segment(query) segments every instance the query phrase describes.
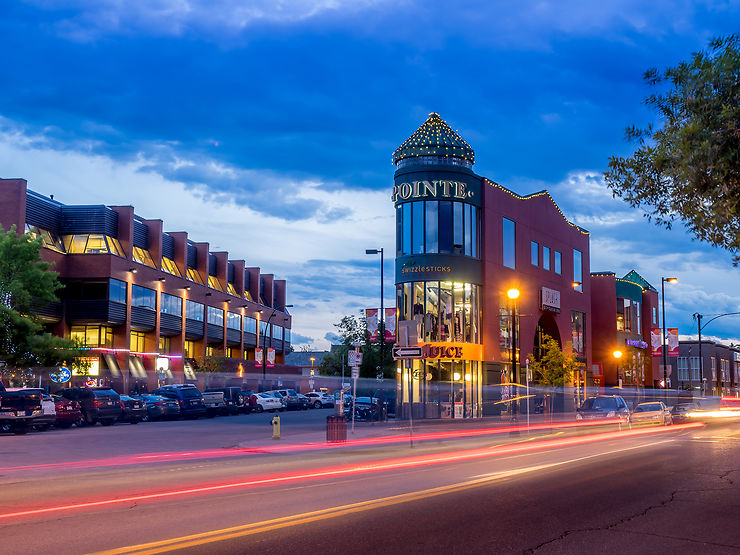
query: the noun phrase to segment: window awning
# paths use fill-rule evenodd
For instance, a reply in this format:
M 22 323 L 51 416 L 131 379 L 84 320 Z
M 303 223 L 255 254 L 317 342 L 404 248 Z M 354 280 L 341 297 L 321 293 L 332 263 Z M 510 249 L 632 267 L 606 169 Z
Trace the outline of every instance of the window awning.
M 147 373 L 144 368 L 142 360 L 138 357 L 134 356 L 129 356 L 129 369 L 131 374 L 134 378 L 143 379 L 147 379 Z
M 115 356 L 111 354 L 103 354 L 103 357 L 112 377 L 117 378 L 121 378 L 122 374 L 119 367 L 117 362 Z

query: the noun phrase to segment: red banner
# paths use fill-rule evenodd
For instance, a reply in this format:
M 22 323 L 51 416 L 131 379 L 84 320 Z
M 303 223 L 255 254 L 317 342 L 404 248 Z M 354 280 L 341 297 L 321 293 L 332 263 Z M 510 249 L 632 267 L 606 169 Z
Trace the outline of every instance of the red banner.
M 385 316 L 384 320 L 385 330 L 385 342 L 390 343 L 395 343 L 396 339 L 396 307 L 392 308 L 385 308 Z
M 256 348 L 255 351 L 255 365 L 257 368 L 262 367 L 263 361 L 263 349 L 261 348 Z
M 666 333 L 667 331 L 666 345 L 667 343 L 667 355 L 670 357 L 679 357 L 679 339 L 678 328 L 667 328 Z
M 378 339 L 378 327 L 379 309 L 375 308 L 376 309 L 366 309 L 366 321 L 367 329 L 369 333 L 369 338 L 370 342 L 376 342 Z
M 269 368 L 274 368 L 275 364 L 275 349 L 273 348 L 268 348 L 267 351 L 267 358 L 266 367 Z
M 662 334 L 660 328 L 652 328 L 650 338 L 651 336 L 651 346 L 652 356 L 657 357 L 662 356 Z

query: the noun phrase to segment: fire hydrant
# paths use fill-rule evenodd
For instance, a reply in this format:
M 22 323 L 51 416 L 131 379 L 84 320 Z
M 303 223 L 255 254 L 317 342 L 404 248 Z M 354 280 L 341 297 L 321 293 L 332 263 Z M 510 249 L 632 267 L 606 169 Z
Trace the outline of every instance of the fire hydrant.
M 280 417 L 276 415 L 271 421 L 271 423 L 273 427 L 273 432 L 272 439 L 275 440 L 279 440 L 280 438 Z

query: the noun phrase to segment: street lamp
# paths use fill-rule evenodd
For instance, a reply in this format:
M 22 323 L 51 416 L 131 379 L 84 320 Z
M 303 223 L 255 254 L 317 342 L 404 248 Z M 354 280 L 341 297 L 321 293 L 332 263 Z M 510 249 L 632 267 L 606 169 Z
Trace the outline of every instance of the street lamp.
M 724 313 L 715 316 L 702 325 L 701 322 L 704 315 L 698 313 L 694 313 L 693 316 L 697 321 L 699 352 L 700 385 L 700 389 L 703 395 L 704 393 L 704 378 L 703 369 L 702 346 L 702 330 L 710 323 L 718 318 L 730 315 L 738 315 L 740 312 L 732 312 L 730 313 Z M 716 377 L 716 381 L 718 394 L 719 394 L 720 384 L 720 370 L 718 367 Z M 691 369 L 689 364 L 690 387 L 691 385 Z
M 272 318 L 280 309 L 284 309 L 289 308 L 294 306 L 290 304 L 273 308 L 271 313 L 266 323 L 265 329 L 265 333 L 263 333 L 262 365 L 263 372 L 262 383 L 262 391 L 265 391 L 266 373 L 266 361 L 267 357 L 266 344 L 266 337 L 267 329 Z M 258 338 L 257 344 L 259 348 L 259 328 L 260 326 L 258 321 L 258 330 L 257 328 Z M 264 311 L 260 308 L 257 312 L 260 314 Z
M 379 249 L 366 249 L 365 251 L 366 255 L 373 255 L 380 254 L 380 309 L 378 330 L 380 343 L 380 373 L 383 374 L 384 364 L 385 326 L 384 319 L 384 280 L 383 276 L 384 266 L 384 252 L 383 247 Z M 384 400 L 383 389 L 381 386 L 381 406 L 383 406 Z M 370 401 L 372 406 L 373 394 L 371 390 L 370 395 Z M 381 321 L 384 325 L 380 325 Z M 411 404 L 411 411 L 413 407 Z
M 666 349 L 667 343 L 666 332 L 665 309 L 665 282 L 673 284 L 678 282 L 678 279 L 674 277 L 666 278 L 661 276 L 661 291 L 662 313 L 663 334 L 662 347 L 663 369 L 663 386 L 665 390 L 667 387 L 667 354 Z
M 613 357 L 615 358 L 617 366 L 617 374 L 619 387 L 621 387 L 621 378 L 619 374 L 619 360 L 623 355 L 622 351 L 616 349 L 613 353 Z
M 516 308 L 515 301 L 520 297 L 520 291 L 516 288 L 511 288 L 507 291 L 507 295 L 511 302 L 511 320 L 512 324 L 511 343 L 512 365 L 512 381 L 518 384 L 519 382 L 517 375 L 517 353 L 516 330 Z M 512 411 L 514 419 L 516 419 L 516 403 L 512 403 Z

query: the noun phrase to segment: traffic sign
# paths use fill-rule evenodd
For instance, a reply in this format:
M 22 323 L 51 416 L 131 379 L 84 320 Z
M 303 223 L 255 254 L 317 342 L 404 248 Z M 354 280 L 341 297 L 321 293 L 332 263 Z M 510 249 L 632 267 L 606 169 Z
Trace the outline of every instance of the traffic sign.
M 359 378 L 359 368 L 357 367 L 352 367 L 351 372 L 351 376 L 354 380 L 355 379 Z
M 423 358 L 422 353 L 422 346 L 415 346 L 405 347 L 398 345 L 394 345 L 392 349 L 392 353 L 394 360 L 403 359 L 419 359 Z
M 348 351 L 348 364 L 352 367 L 360 366 L 362 363 L 362 359 L 363 357 L 361 352 L 353 351 Z

